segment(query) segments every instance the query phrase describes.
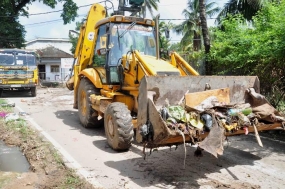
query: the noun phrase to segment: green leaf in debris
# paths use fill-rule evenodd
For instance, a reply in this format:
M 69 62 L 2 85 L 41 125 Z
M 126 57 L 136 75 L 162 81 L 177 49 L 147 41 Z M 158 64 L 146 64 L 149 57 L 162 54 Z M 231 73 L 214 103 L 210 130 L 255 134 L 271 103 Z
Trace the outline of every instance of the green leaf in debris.
M 168 109 L 169 116 L 173 118 L 177 121 L 181 121 L 186 122 L 187 119 L 186 114 L 187 114 L 183 108 L 182 106 L 169 106 Z

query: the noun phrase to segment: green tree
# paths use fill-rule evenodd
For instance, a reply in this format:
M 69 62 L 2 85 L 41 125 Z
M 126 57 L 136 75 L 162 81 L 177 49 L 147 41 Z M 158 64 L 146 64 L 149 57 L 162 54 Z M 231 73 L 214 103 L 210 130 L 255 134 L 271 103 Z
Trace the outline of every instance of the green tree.
M 29 16 L 28 10 L 28 6 L 36 1 L 36 0 L 1 0 L 0 3 L 0 48 L 20 48 L 24 46 L 24 42 L 25 32 L 24 28 L 19 22 L 19 16 Z M 77 15 L 77 10 L 78 8 L 76 4 L 71 0 L 37 0 L 40 2 L 54 9 L 57 3 L 62 2 L 63 4 L 63 11 L 61 15 L 65 24 L 66 24 L 74 20 Z
M 76 22 L 76 25 L 75 30 L 70 30 L 69 33 L 69 39 L 72 45 L 71 49 L 70 50 L 74 55 L 75 51 L 77 44 L 78 38 L 80 33 L 80 29 L 82 25 L 82 23 L 84 23 L 86 19 L 87 18 L 83 18 L 81 22 Z
M 167 53 L 168 50 L 170 46 L 170 41 L 167 35 L 168 32 L 170 32 L 174 26 L 174 24 L 170 22 L 166 23 L 164 21 L 160 21 L 162 22 L 159 22 L 159 40 L 160 44 L 159 44 L 161 52 L 162 52 L 161 57 L 166 59 L 170 58 L 169 57 Z
M 229 0 L 224 6 L 218 16 L 218 22 L 219 22 L 229 14 L 233 15 L 237 14 L 241 14 L 247 20 L 252 20 L 253 16 L 267 3 L 270 2 L 274 2 L 274 0 Z
M 188 8 L 184 9 L 182 13 L 187 20 L 186 20 L 180 24 L 175 27 L 175 32 L 176 30 L 177 34 L 182 34 L 183 36 L 181 42 L 184 47 L 190 46 L 189 45 L 189 44 L 193 43 L 193 51 L 197 51 L 201 50 L 201 24 L 200 15 L 199 0 L 188 0 L 187 7 Z M 214 15 L 219 12 L 220 9 L 217 7 L 215 2 L 213 2 L 206 0 L 205 3 L 205 14 L 210 17 Z
M 260 80 L 262 93 L 267 94 L 270 99 L 277 99 L 278 93 L 275 92 L 279 90 L 279 94 L 284 94 L 285 72 L 284 68 L 285 56 L 285 24 L 284 20 L 285 12 L 285 0 L 279 3 L 268 4 L 261 9 L 253 19 L 254 26 L 249 25 L 242 15 L 229 16 L 229 18 L 223 21 L 224 30 L 214 29 L 215 36 L 211 48 L 211 60 L 213 64 L 213 70 L 215 74 L 236 75 L 257 75 Z M 272 104 L 277 105 L 273 101 Z
M 5 7 L 0 5 L 0 48 L 19 48 L 23 46 L 24 42 L 25 32 L 24 28 L 18 21 L 18 16 L 8 16 L 6 15 L 10 15 L 10 10 L 5 8 Z
M 142 5 L 142 10 L 143 18 L 147 17 L 146 16 L 146 11 L 148 10 L 153 18 L 154 15 L 153 14 L 153 9 L 156 10 L 158 10 L 158 5 L 157 3 L 161 2 L 158 0 L 145 0 L 143 6 Z

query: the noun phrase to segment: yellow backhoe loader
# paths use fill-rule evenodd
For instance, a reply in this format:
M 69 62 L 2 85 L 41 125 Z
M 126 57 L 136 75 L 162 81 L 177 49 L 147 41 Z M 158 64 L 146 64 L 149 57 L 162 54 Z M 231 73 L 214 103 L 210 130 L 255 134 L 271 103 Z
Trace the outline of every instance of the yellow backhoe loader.
M 86 21 L 81 27 L 79 37 L 74 56 L 74 64 L 71 77 L 66 84 L 67 88 L 74 91 L 74 108 L 78 110 L 80 121 L 84 127 L 95 127 L 104 126 L 108 144 L 115 150 L 125 150 L 129 149 L 134 138 L 148 148 L 176 145 L 185 143 L 200 144 L 202 149 L 207 149 L 207 144 L 214 140 L 222 141 L 223 136 L 239 134 L 261 130 L 267 130 L 282 126 L 283 117 L 276 113 L 275 109 L 268 104 L 269 108 L 273 108 L 276 116 L 274 121 L 262 121 L 262 116 L 255 114 L 255 108 L 260 106 L 250 102 L 264 96 L 259 94 L 260 89 L 258 77 L 254 76 L 201 76 L 176 52 L 171 53 L 169 60 L 160 59 L 158 39 L 158 20 L 148 19 L 120 14 L 122 10 L 108 17 L 104 6 L 97 4 L 92 4 Z M 126 10 L 139 9 L 139 5 L 130 0 L 131 6 Z M 245 109 L 249 109 L 249 113 L 240 114 Z M 219 145 L 215 145 L 217 153 L 221 154 L 218 150 Z M 209 104 L 204 102 L 212 98 Z M 229 114 L 235 109 L 236 114 Z M 249 114 L 256 119 L 249 118 Z

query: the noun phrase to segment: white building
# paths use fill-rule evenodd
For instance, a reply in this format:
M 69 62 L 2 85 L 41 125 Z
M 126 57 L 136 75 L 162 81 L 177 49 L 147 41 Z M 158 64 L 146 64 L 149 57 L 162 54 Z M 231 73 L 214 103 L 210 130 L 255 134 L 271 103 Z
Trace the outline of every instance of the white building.
M 52 46 L 61 50 L 67 53 L 72 54 L 70 50 L 72 46 L 72 45 L 69 39 L 67 38 L 38 38 L 33 40 L 32 40 L 25 43 L 26 47 L 26 49 L 41 49 L 45 48 L 49 46 Z
M 70 51 L 72 45 L 69 40 L 70 39 L 59 39 L 43 38 L 40 38 L 33 40 L 26 43 L 26 49 L 30 49 L 36 51 L 39 56 L 40 56 L 37 62 L 39 74 L 40 79 L 43 81 L 62 81 L 66 79 L 66 77 L 69 73 L 69 71 L 72 65 L 73 60 L 73 56 Z

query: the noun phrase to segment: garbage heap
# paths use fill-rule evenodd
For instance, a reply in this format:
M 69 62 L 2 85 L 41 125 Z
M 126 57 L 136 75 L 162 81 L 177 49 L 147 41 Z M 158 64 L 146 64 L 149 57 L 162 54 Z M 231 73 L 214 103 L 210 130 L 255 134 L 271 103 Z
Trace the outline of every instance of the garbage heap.
M 223 142 L 225 138 L 225 135 L 233 135 L 236 133 L 240 134 L 243 133 L 247 135 L 250 127 L 258 127 L 265 124 L 269 124 L 279 122 L 285 122 L 285 118 L 272 106 L 270 104 L 263 95 L 256 93 L 253 88 L 249 88 L 246 92 L 249 96 L 248 102 L 239 104 L 229 104 L 226 102 L 220 102 L 216 96 L 210 96 L 197 105 L 193 107 L 188 106 L 185 102 L 178 105 L 166 105 L 160 109 L 160 114 L 170 130 L 182 132 L 185 135 L 190 137 L 190 143 L 194 145 L 198 143 L 200 147 L 217 157 L 217 154 L 221 155 L 223 152 Z M 205 139 L 201 137 L 205 133 L 209 135 Z

